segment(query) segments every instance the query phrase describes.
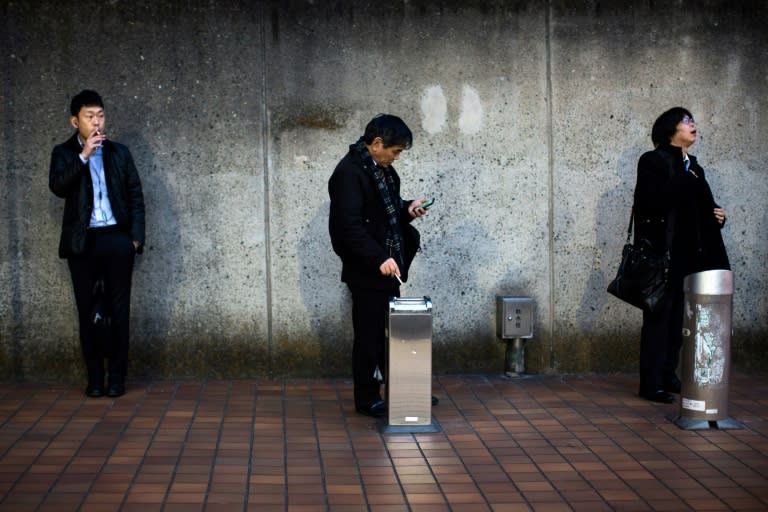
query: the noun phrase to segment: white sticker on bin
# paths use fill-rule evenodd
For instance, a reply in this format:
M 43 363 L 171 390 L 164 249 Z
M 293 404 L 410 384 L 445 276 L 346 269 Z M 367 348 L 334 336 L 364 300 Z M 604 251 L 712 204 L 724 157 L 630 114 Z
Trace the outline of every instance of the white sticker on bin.
M 419 421 L 419 417 L 413 416 L 406 416 L 405 418 L 404 416 L 404 421 L 409 422 L 417 422 Z
M 695 400 L 683 398 L 681 404 L 683 409 L 688 409 L 688 410 L 704 412 L 706 409 L 706 405 L 705 401 Z

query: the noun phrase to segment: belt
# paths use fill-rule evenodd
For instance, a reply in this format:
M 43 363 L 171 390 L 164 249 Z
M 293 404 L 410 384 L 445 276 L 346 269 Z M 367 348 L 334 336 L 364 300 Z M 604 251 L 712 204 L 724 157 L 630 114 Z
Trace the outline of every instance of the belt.
M 120 226 L 116 224 L 107 226 L 99 227 L 89 227 L 87 231 L 94 234 L 104 234 L 119 231 L 121 230 Z

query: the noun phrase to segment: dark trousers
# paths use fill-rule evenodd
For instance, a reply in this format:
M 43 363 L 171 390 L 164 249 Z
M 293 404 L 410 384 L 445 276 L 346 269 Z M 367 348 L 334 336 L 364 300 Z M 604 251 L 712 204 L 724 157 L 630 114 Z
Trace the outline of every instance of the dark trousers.
M 88 230 L 85 253 L 68 259 L 78 313 L 81 349 L 88 373 L 89 383 L 103 385 L 104 377 L 104 354 L 108 356 L 109 382 L 122 382 L 126 374 L 128 357 L 131 280 L 135 254 L 135 250 L 130 236 L 117 228 L 98 228 Z M 109 339 L 101 340 L 94 333 L 91 316 L 94 305 L 94 287 L 99 278 L 104 278 L 106 296 L 110 308 L 112 321 Z
M 367 408 L 371 403 L 382 399 L 380 391 L 380 382 L 375 376 L 377 368 L 385 379 L 386 365 L 386 321 L 389 302 L 392 297 L 400 295 L 397 290 L 389 291 L 365 289 L 349 286 L 352 296 L 352 314 L 354 334 L 353 349 L 353 365 L 354 399 L 356 408 Z
M 653 392 L 664 388 L 665 382 L 676 375 L 682 344 L 682 335 L 684 296 L 682 282 L 676 283 L 672 282 L 660 310 L 653 313 L 643 312 L 643 322 L 641 330 L 640 363 L 640 392 Z

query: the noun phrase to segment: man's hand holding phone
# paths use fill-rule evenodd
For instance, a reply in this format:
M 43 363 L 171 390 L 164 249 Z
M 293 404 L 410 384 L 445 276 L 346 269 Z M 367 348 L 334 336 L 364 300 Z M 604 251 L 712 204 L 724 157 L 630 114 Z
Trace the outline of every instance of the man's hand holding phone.
M 435 199 L 434 197 L 429 199 L 425 198 L 419 199 L 412 202 L 408 210 L 412 217 L 417 218 L 427 214 L 427 209 L 434 204 Z
M 435 201 L 435 199 L 434 197 L 424 201 L 420 204 L 420 208 L 427 209 L 433 205 Z

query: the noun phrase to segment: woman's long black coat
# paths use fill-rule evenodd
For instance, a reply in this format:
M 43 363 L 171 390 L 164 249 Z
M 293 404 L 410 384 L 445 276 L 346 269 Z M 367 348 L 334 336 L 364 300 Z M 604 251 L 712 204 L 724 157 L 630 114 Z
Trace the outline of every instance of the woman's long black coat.
M 671 145 L 663 145 L 642 155 L 638 163 L 637 180 L 634 197 L 635 227 L 635 242 L 645 238 L 661 253 L 667 246 L 667 222 L 672 222 L 673 235 L 670 250 L 670 281 L 679 282 L 688 274 L 702 271 L 720 269 L 731 270 L 721 233 L 722 225 L 716 221 L 713 210 L 718 206 L 714 199 L 703 170 L 694 156 L 689 155 L 690 171 L 685 170 L 682 149 Z

